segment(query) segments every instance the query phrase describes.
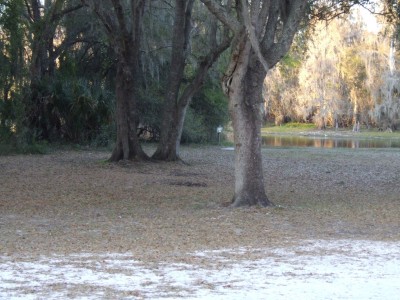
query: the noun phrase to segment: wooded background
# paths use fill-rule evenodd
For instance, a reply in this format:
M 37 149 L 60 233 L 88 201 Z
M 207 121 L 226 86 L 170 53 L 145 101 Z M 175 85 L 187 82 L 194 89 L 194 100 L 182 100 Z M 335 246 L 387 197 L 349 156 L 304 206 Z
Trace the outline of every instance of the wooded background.
M 182 142 L 215 141 L 215 128 L 229 121 L 227 99 L 220 86 L 220 80 L 229 60 L 229 40 L 232 34 L 217 21 L 200 1 L 149 1 L 1 0 L 0 8 L 0 142 L 22 144 L 42 140 L 87 143 L 101 146 L 116 142 L 116 112 L 115 91 L 118 78 L 118 44 L 135 18 L 128 4 L 141 5 L 138 33 L 141 42 L 131 40 L 127 51 L 132 53 L 136 46 L 139 68 L 134 81 L 137 86 L 137 130 L 141 137 L 159 140 L 162 126 L 172 123 L 165 112 L 172 109 L 162 105 L 179 100 L 188 104 L 182 134 Z M 394 130 L 399 127 L 399 76 L 396 66 L 398 33 L 396 19 L 376 14 L 380 26 L 372 31 L 366 26 L 369 20 L 362 17 L 361 6 L 350 13 L 329 21 L 309 22 L 298 31 L 290 51 L 265 80 L 265 120 L 281 124 L 288 121 L 314 122 L 320 128 L 327 126 L 353 126 L 357 120 L 365 125 Z M 384 3 L 391 10 L 391 16 L 396 16 L 397 3 L 384 1 L 373 6 L 362 3 L 372 11 L 382 11 Z M 125 20 L 125 32 L 114 13 L 118 3 Z

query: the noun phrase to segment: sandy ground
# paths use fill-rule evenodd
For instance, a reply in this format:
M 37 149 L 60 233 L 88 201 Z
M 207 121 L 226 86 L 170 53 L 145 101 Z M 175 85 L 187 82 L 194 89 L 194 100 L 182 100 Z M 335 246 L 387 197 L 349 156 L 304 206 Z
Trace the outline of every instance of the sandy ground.
M 398 299 L 400 292 L 399 278 L 400 274 L 400 251 L 398 243 L 389 242 L 340 240 L 338 241 L 303 241 L 303 244 L 294 247 L 253 249 L 242 248 L 199 251 L 190 254 L 190 261 L 175 263 L 158 262 L 151 264 L 138 261 L 133 253 L 113 253 L 101 254 L 83 253 L 79 254 L 43 256 L 34 260 L 26 260 L 19 258 L 18 261 L 4 258 L 0 265 L 0 277 L 2 284 L 0 295 L 2 299 L 127 299 L 178 299 L 298 299 Z M 249 259 L 249 254 L 256 254 L 261 258 Z
M 263 149 L 266 191 L 277 207 L 230 209 L 225 204 L 231 199 L 233 188 L 233 152 L 214 147 L 190 147 L 182 149 L 182 156 L 186 163 L 105 163 L 110 153 L 98 151 L 59 151 L 45 156 L 0 156 L 0 299 L 113 299 L 117 298 L 136 299 L 173 298 L 214 299 L 242 299 L 246 295 L 253 295 L 248 299 L 264 299 L 267 292 L 271 299 L 284 299 L 293 295 L 303 295 L 305 299 L 356 299 L 383 299 L 398 299 L 400 276 L 399 264 L 400 232 L 400 151 L 393 149 Z

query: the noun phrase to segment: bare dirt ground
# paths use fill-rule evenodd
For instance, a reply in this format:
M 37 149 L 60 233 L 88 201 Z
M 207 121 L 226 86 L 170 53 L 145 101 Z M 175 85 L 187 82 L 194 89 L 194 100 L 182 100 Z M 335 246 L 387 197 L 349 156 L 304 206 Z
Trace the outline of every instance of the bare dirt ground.
M 104 253 L 130 254 L 135 260 L 147 266 L 161 263 L 180 264 L 194 263 L 203 267 L 210 262 L 192 254 L 223 249 L 247 249 L 244 253 L 229 252 L 229 259 L 252 261 L 265 258 L 266 251 L 246 251 L 250 249 L 287 249 L 301 245 L 306 241 L 367 241 L 400 245 L 400 151 L 393 149 L 364 150 L 360 149 L 263 149 L 265 184 L 268 196 L 277 206 L 268 208 L 247 208 L 233 209 L 226 206 L 233 194 L 233 151 L 227 151 L 215 146 L 183 147 L 182 157 L 186 163 L 143 163 L 121 162 L 117 164 L 106 163 L 109 152 L 91 150 L 81 151 L 59 151 L 43 156 L 21 155 L 0 157 L 0 261 L 13 271 L 22 263 L 37 261 L 46 257 L 68 257 L 84 254 L 101 261 Z M 118 297 L 146 298 L 143 292 L 132 290 Z M 92 288 L 80 294 L 69 286 L 68 299 L 89 294 Z M 38 295 L 38 290 L 28 286 L 22 295 Z M 64 289 L 58 285 L 48 287 L 48 295 Z M 0 276 L 0 281 L 11 283 L 13 279 L 11 270 L 10 277 Z M 107 289 L 101 296 L 112 299 L 115 295 Z M 14 285 L 9 287 L 10 295 L 16 295 Z M 7 295 L 7 290 L 3 290 L 1 296 Z M 314 255 L 321 255 L 320 248 Z M 153 151 L 151 145 L 146 151 Z

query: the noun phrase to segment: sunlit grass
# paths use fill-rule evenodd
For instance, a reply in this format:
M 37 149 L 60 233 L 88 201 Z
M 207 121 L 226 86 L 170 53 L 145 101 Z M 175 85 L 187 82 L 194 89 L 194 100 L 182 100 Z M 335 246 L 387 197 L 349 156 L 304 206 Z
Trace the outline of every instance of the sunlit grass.
M 356 135 L 365 138 L 393 138 L 400 139 L 400 132 L 398 131 L 391 132 L 383 131 L 384 132 L 374 129 L 370 130 L 367 130 L 356 133 L 354 134 Z
M 262 128 L 262 135 L 275 134 L 295 135 L 302 134 L 311 134 L 316 136 L 321 135 L 321 136 L 344 137 L 348 137 L 366 139 L 374 138 L 391 139 L 400 139 L 400 131 L 389 132 L 387 131 L 380 131 L 376 128 L 368 129 L 361 128 L 360 132 L 353 132 L 352 128 L 340 128 L 336 130 L 333 128 L 328 128 L 324 130 L 319 130 L 314 124 L 306 123 L 300 123 L 295 122 L 291 123 L 284 124 L 280 126 L 268 125 Z
M 291 123 L 287 123 L 280 126 L 268 125 L 266 127 L 262 128 L 262 133 L 287 133 L 294 132 L 311 131 L 316 129 L 315 125 L 310 123 L 306 123 L 290 122 Z

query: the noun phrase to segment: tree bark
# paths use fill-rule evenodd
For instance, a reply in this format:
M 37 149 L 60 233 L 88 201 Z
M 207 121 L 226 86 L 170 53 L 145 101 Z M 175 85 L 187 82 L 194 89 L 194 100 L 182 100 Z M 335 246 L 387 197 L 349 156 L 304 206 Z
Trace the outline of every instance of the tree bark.
M 140 55 L 142 19 L 144 11 L 144 1 L 133 1 L 131 8 L 132 12 L 132 28 L 129 30 L 123 14 L 123 8 L 119 1 L 113 0 L 116 11 L 116 17 L 119 31 L 110 33 L 117 36 L 112 37 L 114 51 L 117 55 L 118 59 L 116 83 L 116 94 L 117 110 L 116 114 L 117 130 L 117 140 L 111 156 L 109 160 L 115 162 L 121 160 L 147 160 L 149 158 L 142 148 L 137 133 L 137 127 L 139 123 L 138 108 L 138 93 L 140 82 Z
M 159 145 L 152 157 L 157 160 L 174 161 L 179 159 L 179 153 L 180 135 L 182 131 L 184 119 L 186 114 L 187 103 L 180 103 L 179 95 L 181 84 L 183 79 L 190 38 L 192 9 L 194 0 L 175 0 L 175 17 L 174 21 L 171 60 L 168 85 L 164 102 L 163 114 Z
M 219 45 L 216 40 L 217 34 L 217 19 L 212 19 L 209 33 L 210 37 L 210 50 L 206 56 L 200 61 L 195 75 L 189 85 L 179 94 L 184 78 L 184 70 L 188 54 L 188 48 L 190 37 L 192 0 L 176 1 L 176 8 L 174 30 L 173 45 L 169 83 L 164 104 L 163 117 L 159 144 L 152 158 L 158 160 L 173 161 L 180 160 L 179 151 L 182 133 L 187 109 L 194 95 L 202 86 L 208 71 L 217 60 L 222 53 L 229 47 L 231 40 L 226 29 L 224 33 L 224 38 Z
M 140 51 L 144 9 L 146 0 L 132 0 L 127 2 L 120 0 L 81 0 L 83 4 L 88 6 L 92 9 L 103 24 L 109 39 L 111 45 L 117 57 L 116 94 L 116 110 L 117 138 L 115 146 L 109 161 L 115 162 L 121 160 L 147 160 L 148 156 L 143 150 L 136 132 L 139 122 L 138 109 L 138 92 L 141 80 L 140 71 Z
M 232 58 L 232 62 L 235 66 L 234 71 L 230 76 L 225 78 L 225 85 L 228 85 L 229 105 L 231 117 L 233 121 L 235 152 L 235 191 L 232 203 L 233 207 L 257 205 L 264 206 L 273 205 L 267 197 L 264 185 L 264 179 L 262 163 L 261 145 L 262 105 L 263 105 L 262 92 L 263 83 L 266 73 L 260 62 L 254 56 L 250 41 L 244 39 L 238 47 Z
M 136 134 L 136 130 L 138 122 L 138 117 L 136 111 L 137 104 L 135 94 L 135 87 L 133 75 L 131 71 L 127 71 L 130 67 L 119 61 L 117 66 L 116 83 L 116 112 L 117 134 L 117 138 L 116 143 L 109 161 L 115 162 L 123 159 L 126 160 L 146 160 L 148 157 L 141 147 L 139 140 Z
M 164 115 L 163 119 L 162 126 L 159 143 L 155 153 L 153 154 L 152 158 L 156 160 L 171 161 L 175 161 L 180 160 L 179 153 L 180 144 L 184 121 L 186 115 L 186 111 L 188 106 L 184 103 L 175 103 L 173 107 L 166 108 L 163 113 Z M 190 102 L 189 98 L 187 102 Z
M 235 41 L 229 65 L 223 79 L 223 90 L 229 97 L 230 113 L 233 121 L 235 152 L 235 191 L 232 203 L 233 207 L 256 205 L 267 206 L 272 204 L 267 198 L 264 185 L 261 150 L 261 126 L 262 122 L 261 107 L 263 102 L 262 97 L 262 84 L 268 70 L 274 66 L 288 52 L 294 36 L 299 27 L 300 22 L 305 16 L 307 0 L 295 0 L 247 1 L 243 0 L 235 2 L 236 14 L 230 13 L 231 5 L 221 6 L 220 1 L 210 0 L 201 0 L 213 14 L 233 32 Z

